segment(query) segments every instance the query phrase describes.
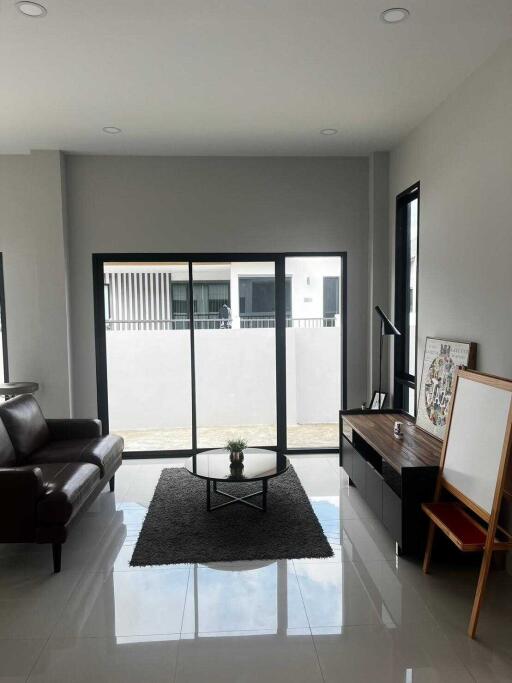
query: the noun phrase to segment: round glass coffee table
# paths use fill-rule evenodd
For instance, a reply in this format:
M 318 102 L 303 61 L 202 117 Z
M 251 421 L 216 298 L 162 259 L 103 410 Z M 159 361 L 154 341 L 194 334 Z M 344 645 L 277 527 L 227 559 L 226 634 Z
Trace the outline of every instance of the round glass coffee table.
M 218 449 L 202 452 L 188 459 L 186 463 L 187 470 L 193 475 L 206 480 L 206 505 L 209 512 L 236 503 L 240 503 L 261 511 L 266 512 L 268 480 L 285 473 L 289 466 L 289 459 L 284 455 L 268 450 L 257 448 L 246 448 L 243 453 L 243 458 L 238 460 L 232 459 L 229 452 L 225 449 Z M 218 482 L 251 483 L 256 481 L 262 481 L 262 489 L 243 496 L 235 496 L 218 488 Z M 225 502 L 211 506 L 211 485 L 212 481 L 214 492 L 229 499 Z M 262 502 L 261 506 L 254 503 L 248 499 L 262 495 Z

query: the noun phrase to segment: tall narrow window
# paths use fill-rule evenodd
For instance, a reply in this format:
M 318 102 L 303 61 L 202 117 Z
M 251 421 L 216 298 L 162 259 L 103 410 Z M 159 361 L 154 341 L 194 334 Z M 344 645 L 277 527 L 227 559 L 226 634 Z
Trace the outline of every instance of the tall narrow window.
M 400 337 L 395 337 L 395 351 L 394 402 L 395 408 L 402 408 L 414 416 L 416 409 L 416 370 L 417 348 L 417 291 L 419 206 L 420 190 L 419 183 L 397 196 L 396 213 L 395 290 L 395 324 L 402 333 Z
M 6 329 L 5 304 L 3 266 L 2 254 L 0 252 L 0 382 L 7 382 L 9 379 L 8 366 Z

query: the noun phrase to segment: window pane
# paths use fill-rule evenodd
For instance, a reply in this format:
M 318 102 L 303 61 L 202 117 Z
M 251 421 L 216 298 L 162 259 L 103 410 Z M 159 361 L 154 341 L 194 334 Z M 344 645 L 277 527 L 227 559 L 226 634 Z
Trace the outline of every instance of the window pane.
M 407 397 L 408 404 L 406 408 L 407 412 L 414 416 L 415 414 L 415 390 L 410 388 L 407 389 L 408 395 L 408 399 Z
M 110 301 L 110 318 L 105 320 L 108 385 L 108 409 L 111 431 L 124 437 L 126 451 L 153 451 L 191 449 L 192 445 L 192 411 L 190 334 L 187 309 L 188 263 L 144 263 L 128 264 L 108 263 L 104 264 L 104 282 L 108 286 Z
M 286 257 L 285 268 L 291 287 L 291 299 L 293 306 L 293 316 L 288 316 L 286 333 L 287 431 L 288 448 L 320 448 L 335 447 L 339 446 L 338 421 L 338 412 L 341 406 L 342 317 L 339 311 L 342 262 L 341 256 L 331 257 Z
M 194 287 L 208 275 L 209 301 L 210 311 L 216 307 L 213 301 L 228 305 L 230 288 L 232 293 L 231 306 L 210 314 L 210 320 L 195 323 L 195 351 L 197 442 L 199 448 L 223 447 L 229 439 L 240 437 L 248 441 L 248 446 L 275 446 L 277 442 L 276 421 L 276 380 L 274 278 L 275 266 L 273 262 L 226 262 L 217 264 L 193 263 Z
M 407 327 L 406 334 L 407 348 L 406 346 L 405 371 L 415 377 L 416 371 L 416 314 L 417 270 L 417 245 L 418 223 L 418 200 L 415 199 L 408 204 L 408 217 L 407 254 L 407 292 L 406 323 Z
M 339 279 L 338 277 L 324 277 L 324 318 L 331 318 L 340 312 L 339 309 L 339 294 L 340 290 Z
M 275 290 L 273 282 L 263 281 L 254 281 L 252 287 L 252 313 L 260 313 L 267 314 L 275 311 Z

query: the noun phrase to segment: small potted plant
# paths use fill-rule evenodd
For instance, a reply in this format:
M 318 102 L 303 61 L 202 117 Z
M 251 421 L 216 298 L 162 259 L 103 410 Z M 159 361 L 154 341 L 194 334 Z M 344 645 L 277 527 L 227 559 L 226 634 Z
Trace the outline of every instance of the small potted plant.
M 236 439 L 227 441 L 226 447 L 230 454 L 230 460 L 233 462 L 239 462 L 243 461 L 243 451 L 247 446 L 247 441 L 241 438 Z

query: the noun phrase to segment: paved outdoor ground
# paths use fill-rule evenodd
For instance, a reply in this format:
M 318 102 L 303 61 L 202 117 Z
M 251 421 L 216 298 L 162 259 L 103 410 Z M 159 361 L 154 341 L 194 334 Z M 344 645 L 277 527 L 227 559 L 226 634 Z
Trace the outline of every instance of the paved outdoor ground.
M 191 448 L 191 430 L 182 428 L 167 430 L 112 430 L 125 439 L 125 450 L 130 451 L 159 450 L 175 450 Z M 275 425 L 246 426 L 198 427 L 198 447 L 223 447 L 228 439 L 241 437 L 248 441 L 249 445 L 260 446 L 276 444 L 276 429 Z M 306 448 L 339 447 L 338 424 L 331 424 L 294 425 L 288 427 L 288 447 L 293 448 Z

